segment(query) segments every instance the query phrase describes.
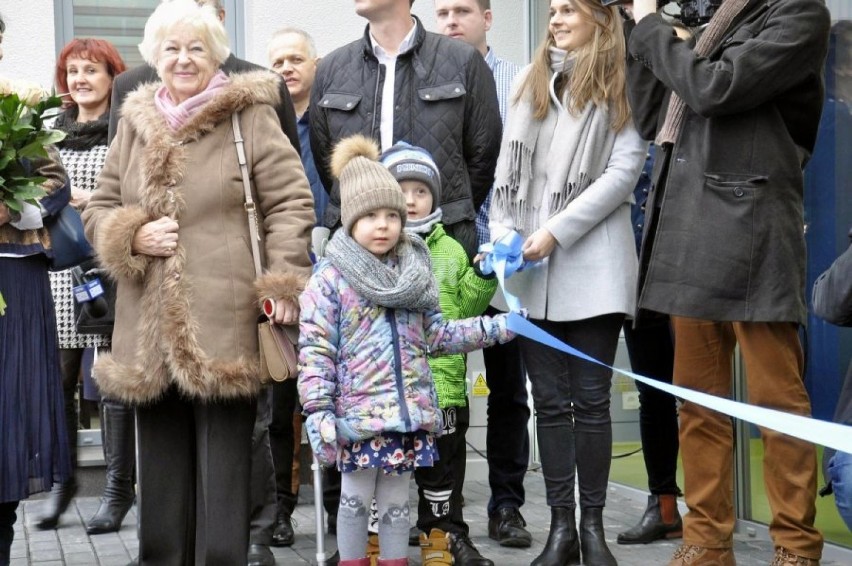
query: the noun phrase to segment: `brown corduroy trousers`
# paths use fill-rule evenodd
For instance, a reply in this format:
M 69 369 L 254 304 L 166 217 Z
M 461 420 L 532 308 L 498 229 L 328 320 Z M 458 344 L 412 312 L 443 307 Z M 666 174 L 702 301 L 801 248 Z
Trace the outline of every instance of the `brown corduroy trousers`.
M 803 383 L 803 355 L 796 324 L 787 322 L 719 322 L 672 316 L 675 339 L 674 384 L 723 397 L 730 397 L 732 381 L 732 355 L 738 342 L 745 363 L 748 400 L 751 404 L 801 415 L 810 415 L 810 402 Z M 684 490 L 689 512 L 684 518 L 684 543 L 711 548 L 731 548 L 735 517 L 733 502 L 733 430 L 731 418 L 691 402 L 685 402 L 680 409 L 680 443 L 684 472 Z M 783 547 L 800 556 L 816 559 L 821 557 L 823 537 L 814 527 L 817 472 L 816 451 L 812 444 L 768 429 L 760 428 L 764 451 L 763 469 L 766 494 L 772 513 L 769 529 L 776 547 Z

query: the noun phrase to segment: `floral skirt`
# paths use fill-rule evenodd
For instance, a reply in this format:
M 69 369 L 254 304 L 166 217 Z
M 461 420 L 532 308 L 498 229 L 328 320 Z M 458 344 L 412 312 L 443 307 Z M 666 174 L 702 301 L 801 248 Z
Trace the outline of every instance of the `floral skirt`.
M 439 457 L 433 434 L 421 430 L 414 433 L 402 433 L 388 432 L 360 442 L 355 442 L 342 448 L 338 466 L 340 471 L 344 473 L 355 471 L 359 469 L 379 468 L 387 475 L 397 475 L 407 472 L 413 472 L 415 467 L 432 467 Z

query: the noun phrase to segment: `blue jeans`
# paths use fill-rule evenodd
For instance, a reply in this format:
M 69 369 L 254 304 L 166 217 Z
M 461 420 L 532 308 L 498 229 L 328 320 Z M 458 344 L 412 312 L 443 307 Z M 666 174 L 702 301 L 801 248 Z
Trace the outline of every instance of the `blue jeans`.
M 852 454 L 841 452 L 837 452 L 831 459 L 828 466 L 828 472 L 835 498 L 835 502 L 839 513 L 849 529 L 852 530 Z

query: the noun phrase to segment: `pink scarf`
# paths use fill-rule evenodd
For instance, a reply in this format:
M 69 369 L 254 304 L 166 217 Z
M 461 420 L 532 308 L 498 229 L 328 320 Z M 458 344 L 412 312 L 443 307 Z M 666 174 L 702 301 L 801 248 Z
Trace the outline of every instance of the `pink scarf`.
M 219 71 L 212 78 L 205 89 L 199 93 L 178 104 L 174 103 L 165 85 L 161 86 L 155 94 L 155 105 L 167 122 L 172 131 L 176 131 L 186 124 L 201 108 L 221 91 L 230 81 L 229 77 L 223 72 Z

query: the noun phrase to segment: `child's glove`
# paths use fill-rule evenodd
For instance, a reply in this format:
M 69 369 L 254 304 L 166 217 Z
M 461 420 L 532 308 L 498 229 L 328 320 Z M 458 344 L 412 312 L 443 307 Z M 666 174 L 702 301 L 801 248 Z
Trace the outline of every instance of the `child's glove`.
M 323 465 L 329 467 L 335 465 L 337 460 L 338 446 L 334 414 L 329 411 L 324 411 L 311 414 L 307 418 L 305 422 L 306 431 L 311 444 L 312 449 L 318 460 Z

